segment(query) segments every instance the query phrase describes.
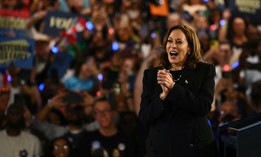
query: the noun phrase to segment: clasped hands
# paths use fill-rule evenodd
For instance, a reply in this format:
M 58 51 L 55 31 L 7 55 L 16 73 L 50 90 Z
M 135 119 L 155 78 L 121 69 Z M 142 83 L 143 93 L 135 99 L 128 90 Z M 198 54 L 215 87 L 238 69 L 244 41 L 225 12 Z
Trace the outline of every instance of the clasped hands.
M 173 80 L 172 76 L 169 70 L 163 69 L 162 70 L 158 70 L 157 77 L 157 83 L 160 84 L 160 85 L 162 89 L 162 94 L 161 92 L 160 97 L 163 101 L 165 99 L 171 89 L 174 87 L 175 83 Z

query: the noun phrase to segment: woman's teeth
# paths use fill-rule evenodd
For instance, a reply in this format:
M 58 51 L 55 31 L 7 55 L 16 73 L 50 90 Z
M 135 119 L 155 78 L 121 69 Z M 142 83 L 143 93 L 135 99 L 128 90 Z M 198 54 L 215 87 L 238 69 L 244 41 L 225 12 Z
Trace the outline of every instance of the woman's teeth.
M 173 51 L 171 51 L 170 54 L 172 56 L 177 56 L 179 54 L 177 52 Z

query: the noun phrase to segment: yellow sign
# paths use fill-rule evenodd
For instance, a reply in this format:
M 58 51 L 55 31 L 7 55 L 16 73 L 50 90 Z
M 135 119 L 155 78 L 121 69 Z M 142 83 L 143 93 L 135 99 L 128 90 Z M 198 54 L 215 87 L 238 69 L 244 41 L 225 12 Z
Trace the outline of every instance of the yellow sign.
M 14 41 L 10 41 L 2 42 L 0 44 L 0 63 L 4 63 L 9 62 L 15 60 L 28 59 L 26 58 L 30 57 L 30 52 L 28 50 L 29 46 L 30 46 L 28 42 L 25 40 L 12 40 Z
M 251 14 L 255 14 L 258 9 L 260 9 L 260 4 L 261 4 L 260 0 L 236 0 L 236 5 L 237 5 L 240 12 L 249 13 Z

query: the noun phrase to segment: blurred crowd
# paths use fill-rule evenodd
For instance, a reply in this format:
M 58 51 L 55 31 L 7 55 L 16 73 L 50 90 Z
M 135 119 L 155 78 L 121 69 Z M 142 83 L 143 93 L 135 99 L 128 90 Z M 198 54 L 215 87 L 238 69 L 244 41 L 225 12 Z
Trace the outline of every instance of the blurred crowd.
M 29 69 L 23 69 L 10 63 L 7 68 L 1 69 L 0 78 L 0 152 L 7 153 L 3 156 L 38 157 L 42 156 L 67 157 L 108 157 L 142 157 L 146 156 L 146 129 L 142 126 L 137 118 L 141 98 L 143 71 L 148 68 L 158 66 L 161 52 L 162 37 L 168 28 L 180 24 L 189 25 L 195 29 L 200 40 L 204 61 L 216 65 L 216 84 L 214 100 L 208 117 L 214 133 L 217 131 L 218 127 L 232 121 L 238 120 L 261 111 L 261 30 L 259 25 L 245 16 L 235 14 L 220 1 L 208 0 L 79 0 L 0 0 L 0 9 L 16 10 L 27 9 L 31 13 L 26 24 L 26 35 L 35 41 L 33 67 Z M 54 36 L 44 33 L 46 15 L 52 11 L 59 11 L 77 15 L 84 18 L 86 24 L 83 29 L 78 29 L 70 33 L 66 31 L 64 35 Z M 66 62 L 67 66 L 65 70 L 61 71 L 59 66 L 53 66 L 58 62 Z M 10 29 L 5 35 L 10 38 L 17 35 Z M 67 60 L 62 59 L 66 54 Z

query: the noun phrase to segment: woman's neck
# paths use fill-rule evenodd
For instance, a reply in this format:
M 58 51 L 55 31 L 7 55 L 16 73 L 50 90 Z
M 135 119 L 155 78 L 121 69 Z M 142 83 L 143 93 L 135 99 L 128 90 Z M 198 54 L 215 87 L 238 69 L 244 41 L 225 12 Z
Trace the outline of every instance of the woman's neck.
M 177 65 L 173 66 L 173 64 L 170 69 L 171 70 L 176 71 L 181 70 L 185 67 L 182 65 L 183 66 Z
M 242 35 L 237 35 L 234 37 L 234 41 L 235 43 L 240 45 L 246 43 L 244 42 L 248 42 L 247 41 L 246 35 L 245 37 L 242 33 Z

